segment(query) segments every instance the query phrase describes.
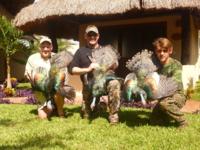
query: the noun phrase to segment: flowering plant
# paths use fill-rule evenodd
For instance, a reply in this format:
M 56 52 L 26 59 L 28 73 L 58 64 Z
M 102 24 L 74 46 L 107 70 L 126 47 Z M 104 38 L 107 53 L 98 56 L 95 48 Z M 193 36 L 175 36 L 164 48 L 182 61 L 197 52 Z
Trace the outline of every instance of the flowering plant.
M 18 83 L 18 82 L 17 78 L 13 77 L 12 76 L 11 81 L 12 88 L 16 88 L 16 87 Z M 4 87 L 6 87 L 7 83 L 7 78 L 4 82 Z
M 16 92 L 14 88 L 5 88 L 3 91 L 3 93 L 7 96 L 14 96 Z

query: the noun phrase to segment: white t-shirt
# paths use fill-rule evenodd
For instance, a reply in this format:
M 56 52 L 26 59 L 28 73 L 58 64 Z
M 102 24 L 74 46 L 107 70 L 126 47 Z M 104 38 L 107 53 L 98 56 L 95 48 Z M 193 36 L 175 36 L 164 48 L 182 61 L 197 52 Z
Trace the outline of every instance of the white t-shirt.
M 29 57 L 26 64 L 25 71 L 25 76 L 31 77 L 31 79 L 34 79 L 34 77 L 36 73 L 40 73 L 44 74 L 48 76 L 49 75 L 49 71 L 51 66 L 50 59 L 46 60 L 45 60 L 42 58 L 40 53 L 39 52 L 34 54 L 33 54 L 30 56 Z M 53 56 L 53 53 L 52 54 Z

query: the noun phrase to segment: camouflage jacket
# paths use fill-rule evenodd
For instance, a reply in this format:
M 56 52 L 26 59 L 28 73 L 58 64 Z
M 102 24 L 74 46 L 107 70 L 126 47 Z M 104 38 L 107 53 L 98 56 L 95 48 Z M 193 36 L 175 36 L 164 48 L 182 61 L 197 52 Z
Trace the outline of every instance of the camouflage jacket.
M 182 65 L 179 61 L 175 60 L 177 59 L 169 58 L 170 59 L 168 64 L 163 65 L 158 69 L 158 73 L 164 75 L 168 77 L 172 77 L 178 84 L 179 90 L 182 91 L 183 91 L 182 76 Z

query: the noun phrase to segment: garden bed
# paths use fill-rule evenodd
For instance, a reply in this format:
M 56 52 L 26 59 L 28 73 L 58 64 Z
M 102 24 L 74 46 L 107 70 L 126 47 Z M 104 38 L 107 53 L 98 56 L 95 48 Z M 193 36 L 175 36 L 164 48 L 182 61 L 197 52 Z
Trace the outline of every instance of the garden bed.
M 1 93 L 0 94 L 1 95 L 0 99 L 0 103 L 9 104 L 36 104 L 36 100 L 33 93 L 31 89 L 17 89 L 16 91 L 16 95 L 12 97 L 6 96 Z M 189 113 L 194 113 L 200 110 L 200 101 L 194 100 L 187 100 L 185 105 L 181 110 L 182 112 Z M 142 108 L 152 109 L 155 105 L 155 102 L 146 103 L 148 104 L 145 106 L 142 105 L 141 102 L 123 102 L 120 104 L 124 107 Z M 80 90 L 78 93 L 77 91 L 76 97 L 74 101 L 71 101 L 67 99 L 65 99 L 65 104 L 69 104 L 71 105 L 76 104 L 80 105 L 82 101 L 82 96 Z M 103 99 L 107 100 L 107 96 L 104 96 Z

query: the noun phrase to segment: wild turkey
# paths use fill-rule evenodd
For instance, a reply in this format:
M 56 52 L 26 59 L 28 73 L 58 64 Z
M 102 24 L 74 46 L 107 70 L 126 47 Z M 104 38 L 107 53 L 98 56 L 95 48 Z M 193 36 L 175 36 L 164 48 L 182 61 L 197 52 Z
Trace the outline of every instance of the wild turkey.
M 126 64 L 126 66 L 132 73 L 128 74 L 125 79 L 125 87 L 124 91 L 125 95 L 125 98 L 129 101 L 131 100 L 133 96 L 137 96 L 139 94 L 144 104 L 147 103 L 143 100 L 148 98 L 150 99 L 158 99 L 166 97 L 171 95 L 175 93 L 178 89 L 178 84 L 171 78 L 167 78 L 166 76 L 160 75 L 156 72 L 158 68 L 157 67 L 152 60 L 152 52 L 147 50 L 141 50 L 143 51 L 139 52 L 132 57 L 132 59 L 128 60 Z
M 101 95 L 106 94 L 106 82 L 110 81 L 108 80 L 116 79 L 115 75 L 114 77 L 114 72 L 112 71 L 112 67 L 114 67 L 114 65 L 118 64 L 119 55 L 116 49 L 114 49 L 111 45 L 107 45 L 95 50 L 92 53 L 92 57 L 89 59 L 93 62 L 95 62 L 99 64 L 99 67 L 93 71 L 93 75 L 94 77 L 91 83 L 90 82 L 93 96 L 93 100 L 91 104 L 91 109 L 93 110 L 97 102 L 96 103 L 96 99 L 100 97 Z
M 75 89 L 72 87 L 68 85 L 67 86 L 68 80 L 68 72 L 67 67 L 72 60 L 73 59 L 73 55 L 69 52 L 66 50 L 64 50 L 56 54 L 51 58 L 51 62 L 50 75 L 49 74 L 50 80 L 50 84 L 49 86 L 51 90 L 50 91 L 54 90 L 60 92 L 61 95 L 71 100 L 75 98 Z M 64 85 L 62 85 L 61 76 L 64 75 Z
M 46 69 L 42 68 L 41 67 L 36 70 L 36 74 L 39 74 L 35 80 L 31 82 L 35 92 L 36 90 L 36 97 L 39 101 L 40 99 L 40 103 L 47 101 L 47 107 L 51 108 L 53 101 L 53 97 L 56 92 L 58 92 L 63 96 L 71 100 L 73 100 L 75 97 L 75 89 L 67 84 L 68 78 L 68 74 L 67 67 L 73 58 L 73 55 L 69 52 L 65 50 L 62 51 L 52 56 L 51 61 L 50 59 L 51 65 L 51 67 L 49 72 L 46 72 Z M 41 91 L 39 92 L 37 92 L 37 91 Z M 64 84 L 62 83 L 65 82 Z

